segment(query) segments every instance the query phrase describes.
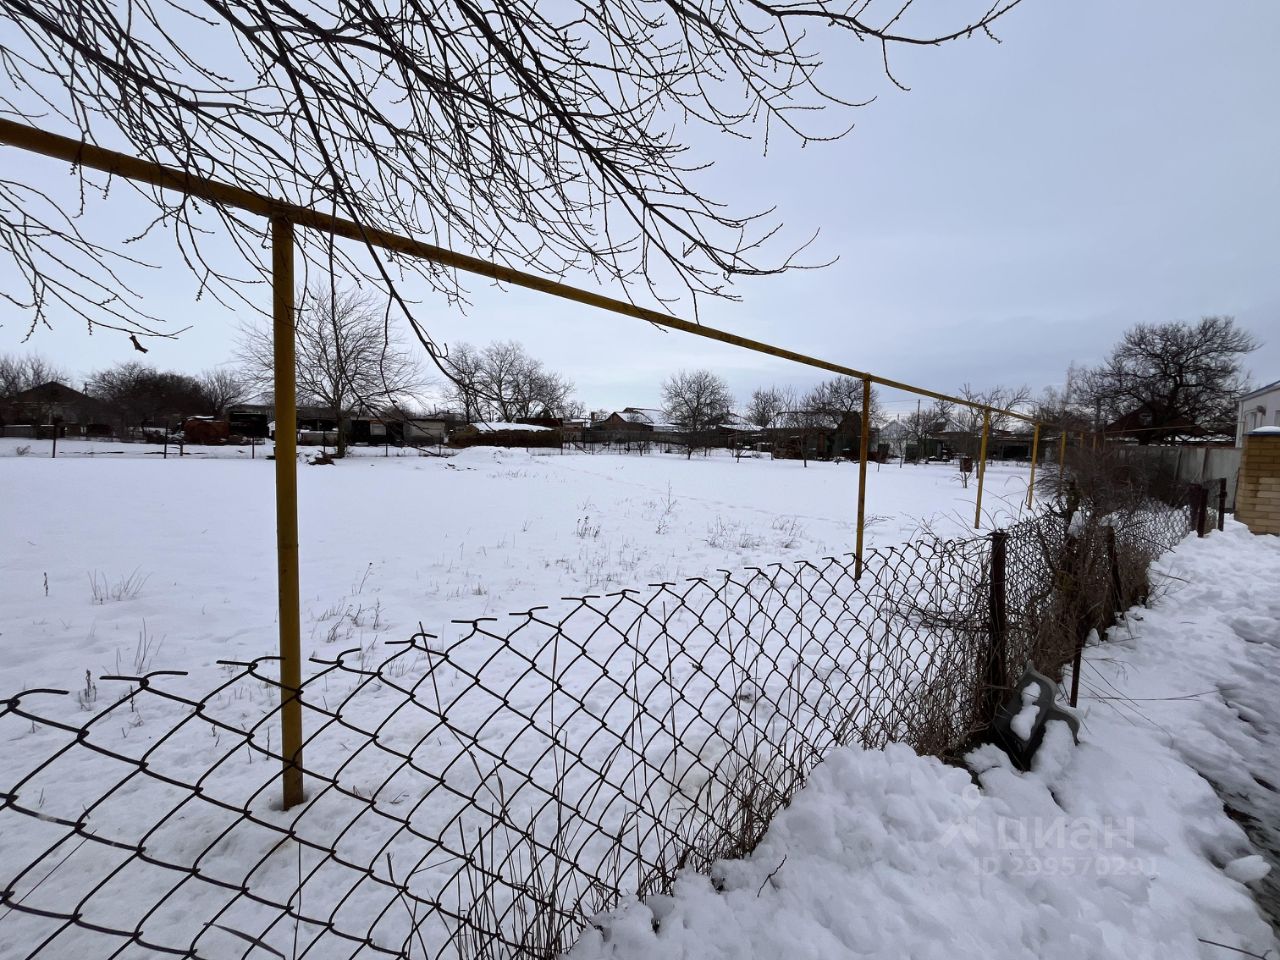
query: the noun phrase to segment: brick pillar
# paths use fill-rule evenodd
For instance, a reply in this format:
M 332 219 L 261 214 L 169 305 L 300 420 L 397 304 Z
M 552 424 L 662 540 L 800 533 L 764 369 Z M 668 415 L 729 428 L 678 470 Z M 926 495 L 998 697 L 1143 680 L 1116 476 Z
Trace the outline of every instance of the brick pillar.
M 1256 430 L 1245 436 L 1237 492 L 1236 517 L 1255 534 L 1280 534 L 1280 429 L 1268 427 Z

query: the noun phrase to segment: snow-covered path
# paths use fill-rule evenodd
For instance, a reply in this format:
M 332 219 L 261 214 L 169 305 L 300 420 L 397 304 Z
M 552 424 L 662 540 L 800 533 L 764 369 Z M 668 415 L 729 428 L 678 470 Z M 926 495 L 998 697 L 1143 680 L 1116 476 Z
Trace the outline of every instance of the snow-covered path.
M 1280 703 L 1274 695 L 1280 651 L 1280 539 L 1256 537 L 1232 522 L 1224 533 L 1185 542 L 1158 565 L 1158 599 L 1151 609 L 1132 611 L 1104 643 L 1091 648 L 1081 678 L 1084 724 L 1078 749 L 1062 724 L 1054 724 L 1031 774 L 1018 774 L 993 746 L 970 755 L 978 786 L 967 772 L 897 746 L 881 751 L 841 750 L 824 762 L 749 859 L 721 864 L 711 878 L 690 874 L 679 879 L 674 895 L 631 904 L 597 921 L 569 955 L 576 960 L 591 958 L 942 958 L 1227 958 L 1262 955 L 1278 945 L 1257 903 L 1274 897 L 1273 875 L 1240 824 L 1275 851 L 1280 812 L 1273 762 L 1280 742 Z
M 1274 928 L 1280 926 L 1280 701 L 1280 538 L 1251 536 L 1243 525 L 1229 521 L 1225 532 L 1189 542 L 1156 565 L 1167 596 L 1148 610 L 1135 611 L 1110 637 L 1112 643 L 1095 650 L 1081 675 L 1082 689 L 1087 690 L 1099 722 L 1137 724 L 1169 747 L 1215 786 L 1232 817 L 1241 823 L 1269 860 L 1273 870 L 1253 887 Z

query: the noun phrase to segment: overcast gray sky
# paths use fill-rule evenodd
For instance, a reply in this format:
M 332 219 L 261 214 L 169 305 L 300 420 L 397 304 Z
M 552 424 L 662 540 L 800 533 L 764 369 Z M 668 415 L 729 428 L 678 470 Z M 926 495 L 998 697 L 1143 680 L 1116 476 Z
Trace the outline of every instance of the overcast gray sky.
M 911 92 L 873 85 L 880 99 L 856 114 L 857 128 L 842 141 L 800 149 L 776 139 L 764 157 L 758 144 L 689 136 L 706 157 L 718 161 L 707 191 L 744 209 L 776 205 L 794 238 L 820 228 L 814 258 L 839 257 L 833 267 L 744 282 L 741 303 L 708 303 L 703 322 L 936 389 L 1009 383 L 1058 384 L 1069 362 L 1096 363 L 1127 325 L 1230 313 L 1266 343 L 1248 362 L 1256 381 L 1280 380 L 1280 5 L 1268 0 L 1231 0 L 1218 4 L 1028 0 L 1001 23 L 1000 44 L 976 40 L 898 54 L 895 71 Z M 470 282 L 473 305 L 465 314 L 429 299 L 422 316 L 445 342 L 514 338 L 572 379 L 587 406 L 657 405 L 662 377 L 680 367 L 711 366 L 724 374 L 741 398 L 762 382 L 811 383 L 818 373 L 533 294 Z M 153 312 L 194 327 L 176 341 L 153 341 L 147 359 L 161 367 L 197 371 L 228 360 L 238 319 L 214 302 L 195 302 L 192 275 L 174 264 L 140 278 Z M 119 335 L 86 335 L 83 324 L 66 318 L 22 344 L 27 322 L 10 309 L 0 327 L 0 352 L 37 351 L 79 374 L 138 356 Z M 6 174 L 54 188 L 67 183 L 66 168 L 0 147 Z M 144 216 L 141 207 L 118 192 L 106 207 L 124 226 Z M 165 244 L 148 242 L 147 253 L 164 257 Z

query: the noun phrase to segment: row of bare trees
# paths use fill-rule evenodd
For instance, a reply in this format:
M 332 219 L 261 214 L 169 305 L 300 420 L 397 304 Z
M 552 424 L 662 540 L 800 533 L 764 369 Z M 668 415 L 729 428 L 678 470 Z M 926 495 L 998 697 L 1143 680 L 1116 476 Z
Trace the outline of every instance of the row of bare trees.
M 85 392 L 100 404 L 104 414 L 114 422 L 122 436 L 127 436 L 145 423 L 164 423 L 188 416 L 223 416 L 227 409 L 252 397 L 252 389 L 247 379 L 237 371 L 216 368 L 195 376 L 174 371 L 164 371 L 133 360 L 91 374 L 85 385 Z
M 795 434 L 801 457 L 807 460 L 811 437 L 845 428 L 852 438 L 861 427 L 864 383 L 855 377 L 839 376 L 822 381 L 804 392 L 791 385 L 773 385 L 752 390 L 743 414 L 744 423 L 763 432 L 783 430 Z M 990 429 L 1003 431 L 1015 425 L 1006 411 L 1027 407 L 1031 398 L 1030 388 L 998 386 L 981 390 L 966 383 L 959 390 L 958 397 L 977 407 L 936 400 L 908 414 L 897 434 L 900 440 L 923 450 L 930 439 L 946 434 L 963 448 L 959 452 L 976 455 L 984 419 L 982 408 L 991 408 Z M 733 399 L 727 382 L 709 370 L 681 371 L 663 384 L 663 408 L 668 420 L 686 434 L 700 435 L 732 419 Z M 871 389 L 869 419 L 874 429 L 887 423 L 878 388 Z
M 249 398 L 253 392 L 249 380 L 239 371 L 223 368 L 214 368 L 197 375 L 159 369 L 133 360 L 94 372 L 85 380 L 83 392 L 94 402 L 93 414 L 100 422 L 114 424 L 123 436 L 142 424 L 193 415 L 220 416 L 230 407 Z M 70 375 L 55 364 L 36 354 L 0 356 L 0 402 L 35 390 L 36 396 L 28 398 L 22 409 L 25 415 L 48 420 L 52 416 L 42 412 L 38 388 L 55 383 L 69 385 Z M 51 403 L 62 399 L 54 396 Z
M 993 432 L 1018 426 L 1004 410 L 1025 410 L 1041 423 L 1071 430 L 1100 429 L 1110 419 L 1140 411 L 1150 427 L 1134 427 L 1139 439 L 1154 440 L 1203 424 L 1217 427 L 1232 422 L 1246 382 L 1240 362 L 1258 343 L 1229 318 L 1209 317 L 1193 324 L 1138 325 L 1127 332 L 1105 362 L 1094 368 L 1070 367 L 1063 389 L 1049 388 L 1035 401 L 1028 387 L 961 385 L 957 395 L 968 404 L 933 401 L 898 419 L 897 443 L 923 450 L 928 440 L 945 433 L 957 452 L 976 455 L 986 409 Z M 345 447 L 345 423 L 351 416 L 405 412 L 428 385 L 419 364 L 393 330 L 388 306 L 358 288 L 339 290 L 331 286 L 308 289 L 300 295 L 297 325 L 297 378 L 300 403 L 328 409 L 338 423 L 340 453 Z M 138 424 L 177 413 L 218 416 L 270 387 L 273 369 L 271 333 L 263 325 L 242 327 L 237 353 L 241 367 L 212 369 L 198 376 L 157 370 L 139 362 L 124 363 L 89 376 L 86 387 L 126 432 Z M 510 340 L 478 348 L 462 343 L 447 357 L 445 402 L 467 421 L 581 417 L 585 409 L 573 396 L 573 384 Z M 833 429 L 862 415 L 863 383 L 840 375 L 804 391 L 777 385 L 752 390 L 742 419 L 759 430 L 787 429 L 802 434 Z M 666 419 L 688 437 L 704 437 L 735 419 L 733 395 L 725 379 L 706 369 L 677 372 L 661 386 Z M 66 373 L 38 355 L 0 357 L 0 399 L 51 381 L 66 381 Z M 885 423 L 879 392 L 872 389 L 870 417 L 876 427 Z
M 50 382 L 64 382 L 69 379 L 68 374 L 59 367 L 38 354 L 18 355 L 7 355 L 0 355 L 0 399 L 7 398 Z
M 345 454 L 351 418 L 359 416 L 408 416 L 419 404 L 429 383 L 418 361 L 391 324 L 388 303 L 357 287 L 341 288 L 331 285 L 314 285 L 299 293 L 295 333 L 298 404 L 326 410 L 337 425 L 337 455 Z M 242 325 L 236 344 L 237 367 L 213 369 L 197 376 L 158 369 L 142 362 L 127 362 L 91 374 L 84 391 L 100 404 L 100 415 L 112 421 L 122 436 L 128 436 L 144 423 L 161 423 L 194 415 L 223 416 L 231 406 L 271 393 L 274 373 L 274 349 L 271 329 L 263 323 Z M 505 341 L 478 348 L 463 344 L 451 353 L 444 367 L 450 377 L 445 403 L 468 421 L 582 416 L 583 406 L 572 397 L 573 384 L 529 355 L 521 344 Z M 51 381 L 66 382 L 69 375 L 37 355 L 0 357 L 0 399 Z
M 790 385 L 756 388 L 750 395 L 739 427 L 748 426 L 764 432 L 780 429 L 794 430 L 801 435 L 801 454 L 807 458 L 807 436 L 820 430 L 833 430 L 852 418 L 860 418 L 863 400 L 863 383 L 855 378 L 840 376 L 821 382 L 802 394 Z M 708 446 L 714 429 L 735 420 L 733 394 L 724 378 L 707 369 L 679 371 L 662 384 L 663 412 L 669 422 L 688 438 L 688 453 L 698 446 Z M 871 396 L 871 415 L 873 424 L 881 420 L 878 392 L 873 390 Z

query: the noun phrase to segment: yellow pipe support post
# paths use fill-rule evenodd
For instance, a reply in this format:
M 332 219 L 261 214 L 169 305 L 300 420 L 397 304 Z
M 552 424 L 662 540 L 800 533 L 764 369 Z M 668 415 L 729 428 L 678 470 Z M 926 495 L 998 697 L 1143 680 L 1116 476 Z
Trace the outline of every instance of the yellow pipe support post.
M 976 501 L 974 526 L 976 530 L 981 528 L 981 512 L 985 473 L 985 467 L 988 445 L 990 422 L 990 410 L 983 410 L 983 426 L 977 471 L 977 479 L 978 483 Z
M 301 679 L 300 618 L 297 503 L 295 320 L 294 295 L 294 225 L 282 215 L 271 219 L 272 264 L 275 431 L 275 478 L 278 578 L 281 718 L 281 753 L 283 760 L 283 807 L 287 809 L 303 801 Z
M 1035 423 L 1033 430 L 1033 441 L 1031 455 L 1030 475 L 1028 482 L 1027 508 L 1030 509 L 1033 503 L 1034 493 L 1034 486 L 1039 447 L 1040 435 L 1040 423 Z
M 855 557 L 855 580 L 860 579 L 863 568 L 863 557 L 866 483 L 870 425 L 871 381 L 864 378 L 862 382 L 862 401 L 860 433 L 859 480 L 857 510 L 857 523 Z

